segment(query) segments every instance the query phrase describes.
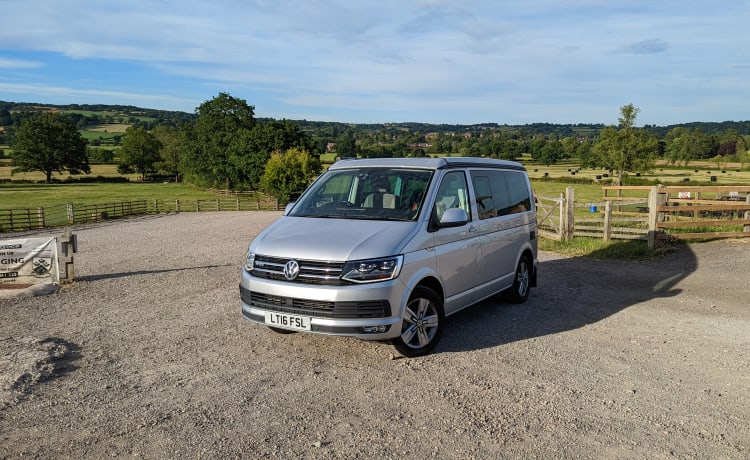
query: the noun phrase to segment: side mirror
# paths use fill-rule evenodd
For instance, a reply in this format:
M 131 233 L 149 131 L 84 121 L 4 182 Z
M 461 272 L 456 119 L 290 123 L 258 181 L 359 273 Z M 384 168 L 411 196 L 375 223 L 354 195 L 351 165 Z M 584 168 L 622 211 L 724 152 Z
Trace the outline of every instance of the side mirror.
M 288 214 L 292 209 L 296 203 L 297 202 L 289 202 L 285 207 L 283 215 L 288 215 Z
M 438 223 L 438 227 L 442 228 L 449 227 L 453 227 L 465 225 L 469 219 L 467 214 L 465 210 L 461 208 L 449 208 L 444 211 Z

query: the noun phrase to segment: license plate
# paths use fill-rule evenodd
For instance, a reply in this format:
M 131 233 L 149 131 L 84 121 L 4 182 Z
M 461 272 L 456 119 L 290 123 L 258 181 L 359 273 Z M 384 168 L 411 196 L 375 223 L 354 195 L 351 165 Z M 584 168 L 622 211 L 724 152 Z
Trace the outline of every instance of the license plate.
M 267 312 L 265 315 L 265 324 L 270 326 L 294 330 L 311 331 L 311 317 L 293 315 L 282 313 L 277 313 Z

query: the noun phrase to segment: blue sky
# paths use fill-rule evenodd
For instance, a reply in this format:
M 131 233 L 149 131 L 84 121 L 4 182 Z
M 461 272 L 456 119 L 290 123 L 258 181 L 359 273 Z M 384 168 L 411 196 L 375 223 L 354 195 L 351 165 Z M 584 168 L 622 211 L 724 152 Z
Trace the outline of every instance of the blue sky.
M 750 0 L 674 1 L 512 0 L 508 1 L 414 0 L 228 0 L 224 1 L 166 0 L 89 1 L 85 0 L 0 0 L 0 100 L 57 104 L 119 104 L 190 112 L 223 91 L 254 106 L 257 117 L 364 123 L 413 122 L 464 124 L 494 122 L 502 124 L 551 123 L 616 123 L 621 106 L 631 103 L 640 109 L 637 125 L 750 119 Z

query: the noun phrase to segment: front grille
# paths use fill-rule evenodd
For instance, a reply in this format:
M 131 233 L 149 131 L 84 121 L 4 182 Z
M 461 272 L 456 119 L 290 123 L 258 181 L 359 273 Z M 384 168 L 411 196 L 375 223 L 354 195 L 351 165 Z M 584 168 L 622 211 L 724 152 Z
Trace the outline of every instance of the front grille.
M 240 285 L 240 292 L 243 302 L 254 307 L 266 310 L 300 315 L 329 318 L 346 319 L 371 318 L 382 318 L 390 316 L 390 306 L 387 300 L 364 301 L 354 302 L 330 302 L 270 295 L 251 291 Z
M 286 279 L 283 272 L 285 264 L 291 259 L 266 256 L 256 254 L 254 266 L 251 276 L 282 281 L 298 283 L 322 285 L 347 285 L 352 283 L 345 281 L 340 278 L 344 262 L 334 262 L 302 260 L 295 259 L 299 263 L 300 271 L 296 279 L 291 281 Z

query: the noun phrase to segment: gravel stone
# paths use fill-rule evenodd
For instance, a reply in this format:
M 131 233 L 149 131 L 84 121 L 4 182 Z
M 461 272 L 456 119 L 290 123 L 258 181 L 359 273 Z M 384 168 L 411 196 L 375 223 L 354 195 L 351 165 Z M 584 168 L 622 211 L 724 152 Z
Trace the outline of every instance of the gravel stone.
M 413 359 L 398 358 L 387 344 L 308 334 L 281 335 L 242 319 L 239 306 L 238 279 L 249 240 L 281 214 L 275 211 L 174 214 L 115 221 L 77 228 L 76 283 L 49 295 L 0 298 L 0 458 L 104 458 L 366 458 L 747 458 L 750 447 L 750 318 L 747 284 L 750 242 L 726 241 L 688 245 L 659 259 L 643 262 L 599 261 L 541 253 L 539 285 L 524 305 L 512 305 L 494 297 L 447 319 L 444 337 L 432 355 Z

